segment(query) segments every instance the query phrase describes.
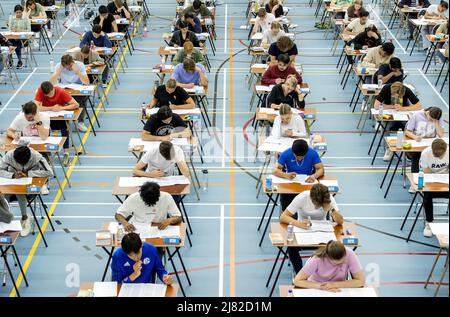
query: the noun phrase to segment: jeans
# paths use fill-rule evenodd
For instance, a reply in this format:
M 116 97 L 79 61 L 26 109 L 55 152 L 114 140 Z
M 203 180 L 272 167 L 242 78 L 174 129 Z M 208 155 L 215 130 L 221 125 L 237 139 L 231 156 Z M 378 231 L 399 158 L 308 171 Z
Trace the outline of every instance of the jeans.
M 15 46 L 16 46 L 15 52 L 17 56 L 19 61 L 21 61 L 22 54 L 21 53 L 22 48 L 23 44 L 21 40 L 11 40 L 11 43 Z
M 88 97 L 84 96 L 75 96 L 74 98 L 78 103 L 80 107 L 82 110 L 78 119 L 78 122 L 84 122 L 86 115 L 87 107 L 86 103 L 88 99 Z
M 423 206 L 425 211 L 426 219 L 427 222 L 433 222 L 434 219 L 433 214 L 433 198 L 449 198 L 449 192 L 424 192 L 423 202 Z

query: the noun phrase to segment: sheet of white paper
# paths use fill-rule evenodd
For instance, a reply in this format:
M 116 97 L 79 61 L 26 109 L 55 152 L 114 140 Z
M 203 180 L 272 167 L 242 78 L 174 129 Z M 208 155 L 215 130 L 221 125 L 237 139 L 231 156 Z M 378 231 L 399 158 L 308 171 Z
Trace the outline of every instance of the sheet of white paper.
M 431 146 L 431 145 L 435 138 L 426 138 L 424 139 L 423 139 L 419 142 L 418 142 L 414 140 L 408 141 L 408 143 L 411 143 L 412 147 L 418 147 Z M 448 143 L 448 137 L 446 138 L 442 138 L 448 145 L 449 141 Z
M 320 180 L 320 183 L 328 187 L 333 186 L 339 187 L 339 185 L 338 180 Z
M 393 115 L 393 119 L 396 121 L 407 121 L 409 120 L 409 116 L 408 113 L 394 113 Z
M 170 176 L 159 178 L 136 177 L 120 177 L 119 184 L 120 187 L 138 187 L 142 186 L 146 182 L 155 182 L 162 186 L 170 186 L 180 184 L 190 184 L 189 179 L 182 175 L 180 176 Z
M 179 115 L 194 114 L 201 114 L 200 108 L 195 108 L 191 109 L 180 109 L 172 110 L 173 112 Z M 155 114 L 160 109 L 158 108 L 152 108 L 150 109 L 146 109 L 146 114 L 149 115 Z
M 331 292 L 318 289 L 293 289 L 293 293 L 294 297 L 378 297 L 374 289 L 374 288 L 369 287 L 365 288 L 344 288 L 340 289 L 340 292 Z
M 305 181 L 307 177 L 307 175 L 301 174 L 297 174 L 297 176 L 293 179 L 291 179 L 281 178 L 274 175 L 271 175 L 272 181 L 275 184 L 281 184 L 298 183 L 304 185 L 311 185 L 316 184 L 318 183 L 317 179 L 314 183 L 306 183 Z
M 449 184 L 449 175 L 447 174 L 424 174 L 424 182 L 427 183 L 440 183 Z M 414 173 L 413 175 L 414 183 L 417 184 L 418 184 L 418 173 Z
M 304 229 L 296 227 L 294 227 L 294 233 L 302 233 L 321 232 L 334 232 L 334 229 L 331 222 L 324 220 L 325 221 L 317 220 L 313 220 L 311 221 L 312 225 L 309 229 Z
M 163 284 L 138 283 L 137 283 L 123 283 L 120 291 L 118 297 L 165 297 L 167 286 Z
M 32 184 L 32 178 L 20 178 L 16 179 L 0 178 L 0 186 L 13 185 L 28 185 Z
M 159 230 L 159 233 L 158 233 L 160 237 L 180 237 L 180 227 L 178 226 L 168 226 L 167 228 L 163 230 Z
M 20 231 L 23 229 L 19 220 L 14 220 L 9 223 L 10 224 L 0 222 L 0 233 L 3 233 L 9 231 Z
M 449 223 L 439 223 L 433 222 L 429 224 L 433 234 L 436 235 L 449 235 Z
M 260 68 L 267 69 L 269 67 L 268 64 L 264 64 L 256 63 L 252 65 L 251 68 Z
M 66 115 L 73 115 L 74 113 L 74 111 L 68 111 L 65 110 L 61 111 L 41 111 L 41 113 L 43 113 L 47 115 L 51 118 L 58 117 Z
M 316 245 L 329 243 L 327 242 L 331 240 L 336 240 L 336 235 L 332 232 L 310 232 L 306 233 L 295 233 L 297 244 L 304 245 Z
M 56 145 L 60 143 L 62 139 L 62 137 L 49 137 L 45 140 L 43 140 L 39 137 L 21 137 L 20 140 L 28 141 L 31 144 L 56 144 Z M 19 142 L 15 140 L 11 143 L 14 144 L 19 144 Z
M 156 238 L 158 237 L 158 231 L 157 227 L 152 227 L 152 226 L 148 224 L 142 223 L 133 222 L 133 225 L 136 229 L 136 233 L 138 233 L 141 239 L 145 239 Z
M 138 146 L 143 145 L 146 151 L 153 148 L 158 147 L 161 142 L 159 141 L 143 141 L 142 139 L 138 138 L 131 138 L 129 144 L 129 146 Z M 184 146 L 189 144 L 188 139 L 186 138 L 175 138 L 171 140 L 172 145 Z
M 195 86 L 192 88 L 184 88 L 185 91 L 189 93 L 196 94 L 204 94 L 205 92 L 203 87 L 201 86 Z
M 120 223 L 113 221 L 115 222 L 110 222 L 108 226 L 108 231 L 112 232 L 110 233 L 112 234 L 116 234 L 118 232 L 118 228 L 122 225 Z
M 117 282 L 95 282 L 93 292 L 94 290 L 94 297 L 116 297 L 117 295 Z

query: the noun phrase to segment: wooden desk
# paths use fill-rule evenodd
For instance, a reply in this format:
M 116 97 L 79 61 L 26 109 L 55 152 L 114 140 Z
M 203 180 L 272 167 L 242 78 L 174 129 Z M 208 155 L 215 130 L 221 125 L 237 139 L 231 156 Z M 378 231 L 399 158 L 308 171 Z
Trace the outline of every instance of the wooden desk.
M 39 30 L 39 32 L 41 36 L 48 53 L 49 55 L 53 51 L 53 47 L 49 36 L 47 31 L 45 27 L 49 20 L 48 18 L 42 18 L 44 19 L 39 18 L 41 19 L 31 19 L 31 26 L 41 26 Z M 40 51 L 40 47 L 39 45 L 39 49 Z
M 179 288 L 179 284 L 174 283 L 171 285 L 167 285 L 167 287 L 165 297 L 177 297 L 178 290 Z M 94 282 L 85 282 L 81 285 L 80 290 L 81 291 L 86 291 L 93 290 L 94 288 Z M 120 292 L 122 284 L 117 284 L 117 296 Z
M 7 236 L 11 237 L 11 243 L 7 244 L 0 244 L 0 255 L 3 259 L 9 275 L 14 287 L 16 293 L 19 298 L 20 295 L 17 284 L 8 261 L 8 252 L 10 248 L 13 253 L 14 258 L 20 269 L 20 271 L 24 279 L 25 283 L 28 288 L 29 285 L 26 276 L 15 248 L 16 242 L 21 232 L 12 231 L 8 231 L 4 233 L 0 233 L 0 236 Z M 1 188 L 6 186 L 0 186 Z
M 279 296 L 282 297 L 288 297 L 289 290 L 295 289 L 298 288 L 292 285 L 280 285 L 279 288 Z M 375 291 L 378 298 L 378 293 L 376 288 Z
M 407 53 L 411 41 L 413 41 L 413 44 L 410 52 L 410 56 L 411 56 L 413 52 L 416 45 L 418 44 L 421 33 L 423 26 L 435 26 L 442 23 L 447 21 L 448 20 L 434 19 L 408 19 L 416 30 L 417 28 L 417 32 L 413 31 L 414 37 L 413 39 L 410 38 L 405 49 Z

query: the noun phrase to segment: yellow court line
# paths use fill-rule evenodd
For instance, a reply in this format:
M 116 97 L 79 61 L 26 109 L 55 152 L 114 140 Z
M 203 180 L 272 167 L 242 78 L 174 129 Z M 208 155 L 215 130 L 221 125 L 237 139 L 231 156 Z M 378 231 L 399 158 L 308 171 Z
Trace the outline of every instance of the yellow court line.
M 30 265 L 39 244 L 42 238 L 40 234 L 38 234 L 34 242 L 25 262 L 23 266 L 23 272 L 26 273 Z M 61 187 L 56 195 L 48 212 L 49 217 L 52 216 L 57 204 L 60 199 L 62 195 L 62 191 L 65 187 L 67 183 L 67 179 L 64 179 L 63 184 L 62 182 Z M 71 175 L 78 158 L 79 157 L 75 156 L 67 172 L 67 178 L 70 178 Z M 128 45 L 124 51 L 116 67 L 116 74 L 124 59 L 125 55 L 128 51 Z M 89 126 L 82 140 L 82 144 L 84 145 L 89 137 L 92 126 Z M 105 99 L 103 95 L 96 109 L 96 114 L 98 115 Z M 23 276 L 21 272 L 15 282 L 17 287 L 19 288 L 23 280 Z M 47 217 L 40 228 L 44 234 L 49 222 Z M 105 91 L 107 95 L 109 91 L 115 78 L 115 74 L 113 74 L 109 84 Z M 132 38 L 133 39 L 140 24 L 143 17 L 141 17 L 133 33 Z M 8 297 L 15 297 L 16 293 L 14 285 Z M 94 121 L 92 124 L 96 123 L 94 117 Z M 81 150 L 81 146 L 80 144 L 79 150 Z

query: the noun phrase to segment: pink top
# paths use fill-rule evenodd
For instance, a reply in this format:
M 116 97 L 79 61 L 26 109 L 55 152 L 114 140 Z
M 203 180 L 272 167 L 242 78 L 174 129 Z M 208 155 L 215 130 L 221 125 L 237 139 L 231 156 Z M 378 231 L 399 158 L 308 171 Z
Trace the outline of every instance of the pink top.
M 348 275 L 349 271 L 354 274 L 362 271 L 362 267 L 357 257 L 354 252 L 350 249 L 346 247 L 346 253 L 345 262 L 341 264 L 337 265 L 332 263 L 327 257 L 321 258 L 315 256 L 310 259 L 305 265 L 302 269 L 305 273 L 309 276 L 308 281 L 321 283 L 328 282 L 343 281 L 347 280 Z

